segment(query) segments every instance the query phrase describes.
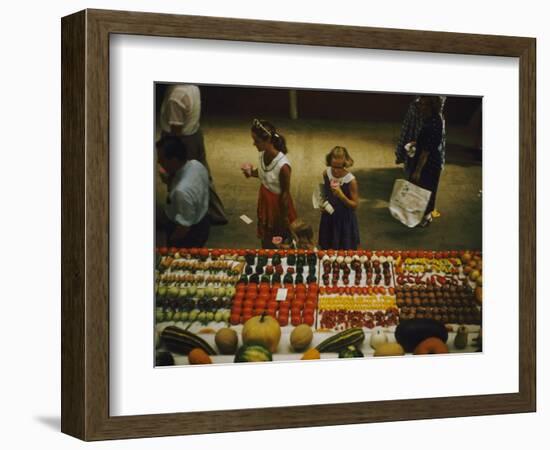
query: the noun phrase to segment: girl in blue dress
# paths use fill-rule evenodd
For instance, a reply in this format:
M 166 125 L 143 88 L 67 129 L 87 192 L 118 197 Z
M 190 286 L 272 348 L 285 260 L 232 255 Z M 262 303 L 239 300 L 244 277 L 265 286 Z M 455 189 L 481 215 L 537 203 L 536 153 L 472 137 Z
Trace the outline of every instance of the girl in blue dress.
M 324 182 L 323 189 L 324 197 L 330 206 L 325 205 L 322 211 L 319 232 L 319 247 L 323 249 L 356 250 L 360 242 L 358 223 L 355 210 L 359 204 L 358 186 L 356 178 L 348 169 L 354 164 L 346 148 L 337 145 L 326 156 L 327 169 L 323 173 Z

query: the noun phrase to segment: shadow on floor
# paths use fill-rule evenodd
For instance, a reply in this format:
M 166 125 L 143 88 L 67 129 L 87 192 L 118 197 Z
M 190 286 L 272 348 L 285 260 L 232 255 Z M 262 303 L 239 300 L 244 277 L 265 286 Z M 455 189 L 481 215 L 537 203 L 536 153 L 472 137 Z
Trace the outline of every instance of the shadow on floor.
M 52 429 L 56 431 L 60 431 L 61 429 L 61 418 L 58 416 L 38 416 L 40 417 L 35 417 L 35 420 L 48 428 Z

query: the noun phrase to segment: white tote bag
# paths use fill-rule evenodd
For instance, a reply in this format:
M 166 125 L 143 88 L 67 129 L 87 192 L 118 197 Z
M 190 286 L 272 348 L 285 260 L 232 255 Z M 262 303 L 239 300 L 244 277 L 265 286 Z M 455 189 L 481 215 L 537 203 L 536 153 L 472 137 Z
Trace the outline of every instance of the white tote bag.
M 389 209 L 392 216 L 408 227 L 412 228 L 418 225 L 422 220 L 431 195 L 431 191 L 422 188 L 404 179 L 397 179 L 394 184 L 393 190 L 390 201 Z

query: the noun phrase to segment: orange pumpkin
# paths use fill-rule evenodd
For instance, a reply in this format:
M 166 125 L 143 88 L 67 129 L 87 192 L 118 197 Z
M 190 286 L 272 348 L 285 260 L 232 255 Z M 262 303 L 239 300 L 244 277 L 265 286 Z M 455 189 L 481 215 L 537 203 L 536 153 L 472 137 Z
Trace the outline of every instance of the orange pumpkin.
M 210 357 L 203 349 L 199 348 L 194 348 L 196 349 L 191 350 L 188 355 L 189 364 L 195 365 L 196 364 L 209 364 L 213 363 Z
M 304 360 L 313 360 L 320 359 L 320 352 L 315 348 L 311 348 L 304 353 L 301 359 Z
M 449 353 L 448 347 L 441 339 L 434 337 L 430 337 L 419 343 L 414 350 L 414 355 L 438 354 L 442 354 Z

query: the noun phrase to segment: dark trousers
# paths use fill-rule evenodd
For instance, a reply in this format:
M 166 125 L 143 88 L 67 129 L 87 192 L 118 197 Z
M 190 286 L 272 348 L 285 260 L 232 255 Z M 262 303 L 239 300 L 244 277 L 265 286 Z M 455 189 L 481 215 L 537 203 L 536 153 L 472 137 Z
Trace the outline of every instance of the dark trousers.
M 171 235 L 175 227 L 175 224 L 170 223 L 167 228 L 168 240 L 167 244 L 171 247 L 186 248 L 191 248 L 204 247 L 208 239 L 210 230 L 210 219 L 206 213 L 202 220 L 196 224 L 191 226 L 183 239 L 171 239 Z
M 435 208 L 435 204 L 438 187 L 441 173 L 441 169 L 437 170 L 438 169 L 428 168 L 424 168 L 421 174 L 420 179 L 417 185 L 432 192 L 426 209 L 425 214 L 426 215 L 432 212 Z

